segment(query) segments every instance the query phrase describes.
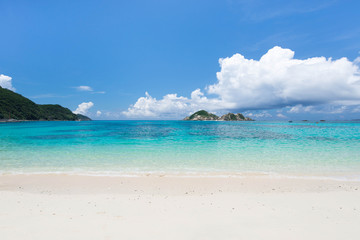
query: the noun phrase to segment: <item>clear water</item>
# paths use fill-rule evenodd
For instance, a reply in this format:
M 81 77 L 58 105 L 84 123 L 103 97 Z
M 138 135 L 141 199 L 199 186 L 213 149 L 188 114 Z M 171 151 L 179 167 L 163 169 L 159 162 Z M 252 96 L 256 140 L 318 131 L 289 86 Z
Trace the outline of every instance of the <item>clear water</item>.
M 26 172 L 24 173 L 45 172 L 110 173 L 145 173 L 149 172 L 200 173 L 226 172 L 237 173 L 257 172 L 274 173 L 344 174 L 360 176 L 360 122 L 326 122 L 317 124 L 308 122 L 290 123 L 284 122 L 207 122 L 165 121 L 91 121 L 89 122 L 34 122 L 0 123 L 0 173 Z

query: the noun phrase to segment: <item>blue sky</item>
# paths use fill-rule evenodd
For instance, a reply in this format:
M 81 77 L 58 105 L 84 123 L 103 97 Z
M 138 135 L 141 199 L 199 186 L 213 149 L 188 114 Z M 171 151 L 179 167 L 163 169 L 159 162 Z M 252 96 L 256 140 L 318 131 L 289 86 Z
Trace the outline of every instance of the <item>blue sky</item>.
M 349 70 L 352 64 L 358 67 L 360 52 L 360 2 L 355 0 L 329 1 L 320 0 L 304 1 L 262 1 L 258 0 L 208 1 L 35 1 L 0 0 L 1 17 L 0 22 L 0 74 L 20 93 L 38 103 L 58 103 L 75 111 L 81 103 L 93 103 L 82 105 L 84 112 L 95 119 L 153 119 L 180 118 L 197 109 L 209 105 L 210 110 L 217 113 L 240 111 L 245 112 L 259 119 L 319 119 L 347 119 L 360 118 L 360 101 L 357 69 Z M 325 81 L 313 85 L 314 90 L 328 84 L 326 78 L 340 72 L 339 79 L 330 80 L 329 89 L 318 94 L 323 98 L 318 98 L 299 82 L 310 81 L 305 77 L 289 87 L 281 89 L 281 100 L 275 95 L 258 104 L 252 104 L 256 99 L 247 105 L 243 104 L 244 99 L 233 97 L 223 101 L 225 94 L 242 94 L 245 79 L 238 79 L 240 85 L 234 85 L 234 91 L 229 93 L 229 87 L 220 87 L 217 72 L 221 72 L 224 78 L 222 84 L 226 84 L 241 74 L 237 71 L 244 64 L 231 57 L 238 52 L 246 59 L 258 60 L 275 46 L 281 46 L 274 55 L 288 56 L 287 48 L 295 53 L 294 59 L 303 60 L 325 56 L 323 74 L 317 77 Z M 274 78 L 258 85 L 256 98 L 266 95 L 284 83 Z M 219 65 L 219 58 L 229 58 L 229 65 L 237 67 L 232 75 L 222 72 L 231 67 Z M 200 95 L 207 98 L 194 101 L 190 94 L 200 88 Z M 333 97 L 330 87 L 342 89 L 343 94 Z M 346 56 L 348 63 L 325 62 L 330 58 L 334 61 Z M 300 95 L 294 99 L 282 93 L 290 91 Z M 247 71 L 258 71 L 257 66 L 249 66 Z M 259 82 L 270 74 L 259 75 Z M 250 81 L 245 90 L 254 89 Z M 313 70 L 301 68 L 313 76 Z M 290 79 L 295 74 L 281 77 Z M 342 86 L 341 78 L 348 82 Z M 302 91 L 310 94 L 302 97 Z M 213 91 L 209 90 L 209 86 L 215 86 Z M 263 88 L 270 84 L 272 88 Z

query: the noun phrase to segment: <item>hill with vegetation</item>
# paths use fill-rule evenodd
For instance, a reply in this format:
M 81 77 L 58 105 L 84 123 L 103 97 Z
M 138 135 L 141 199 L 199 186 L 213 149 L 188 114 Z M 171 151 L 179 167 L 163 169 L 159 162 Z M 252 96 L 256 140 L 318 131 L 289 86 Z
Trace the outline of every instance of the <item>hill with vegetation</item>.
M 244 117 L 243 114 L 239 113 L 235 114 L 231 113 L 226 114 L 220 117 L 219 117 L 216 115 L 208 112 L 204 110 L 199 110 L 201 111 L 196 112 L 193 114 L 183 119 L 183 120 L 192 121 L 210 121 L 208 120 L 215 121 L 254 121 L 254 120 L 248 117 Z
M 188 117 L 187 116 L 184 120 L 200 121 L 203 120 L 218 120 L 219 118 L 219 117 L 215 115 L 204 110 L 199 110 L 201 111 L 196 112 Z
M 73 121 L 88 120 L 92 120 L 85 116 L 78 114 L 73 114 L 70 110 L 59 105 L 50 105 L 52 104 L 40 105 L 35 103 L 19 94 L 7 89 L 0 87 L 0 119 L 5 120 L 9 119 L 22 120 L 46 120 L 50 121 L 57 120 Z

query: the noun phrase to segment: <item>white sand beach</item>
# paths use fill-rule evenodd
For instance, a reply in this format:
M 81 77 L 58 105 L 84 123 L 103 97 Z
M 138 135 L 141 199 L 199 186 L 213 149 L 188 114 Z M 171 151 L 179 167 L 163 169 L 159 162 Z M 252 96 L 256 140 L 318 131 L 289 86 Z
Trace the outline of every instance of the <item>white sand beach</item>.
M 334 239 L 358 240 L 360 235 L 360 182 L 331 180 L 327 179 L 275 178 L 265 176 L 225 177 L 214 176 L 202 177 L 161 176 L 156 175 L 133 177 L 122 177 L 59 175 L 0 175 L 0 240 L 27 239 L 47 240 L 68 239 L 221 239 Z

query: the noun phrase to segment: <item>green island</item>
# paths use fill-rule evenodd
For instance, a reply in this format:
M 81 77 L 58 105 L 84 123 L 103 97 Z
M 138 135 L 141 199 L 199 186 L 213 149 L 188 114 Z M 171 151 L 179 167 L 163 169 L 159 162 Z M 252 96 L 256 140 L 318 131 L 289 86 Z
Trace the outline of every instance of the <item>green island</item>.
M 248 117 L 246 117 L 242 114 L 240 113 L 235 114 L 233 113 L 228 113 L 220 117 L 214 114 L 208 112 L 204 110 L 200 110 L 189 116 L 183 119 L 183 120 L 188 121 L 254 121 L 254 120 Z
M 88 117 L 80 114 L 75 114 L 68 109 L 61 106 L 57 104 L 47 104 L 43 105 L 37 104 L 25 97 L 19 94 L 7 89 L 0 87 L 0 121 L 22 121 L 26 120 L 39 121 L 83 121 L 92 120 Z

